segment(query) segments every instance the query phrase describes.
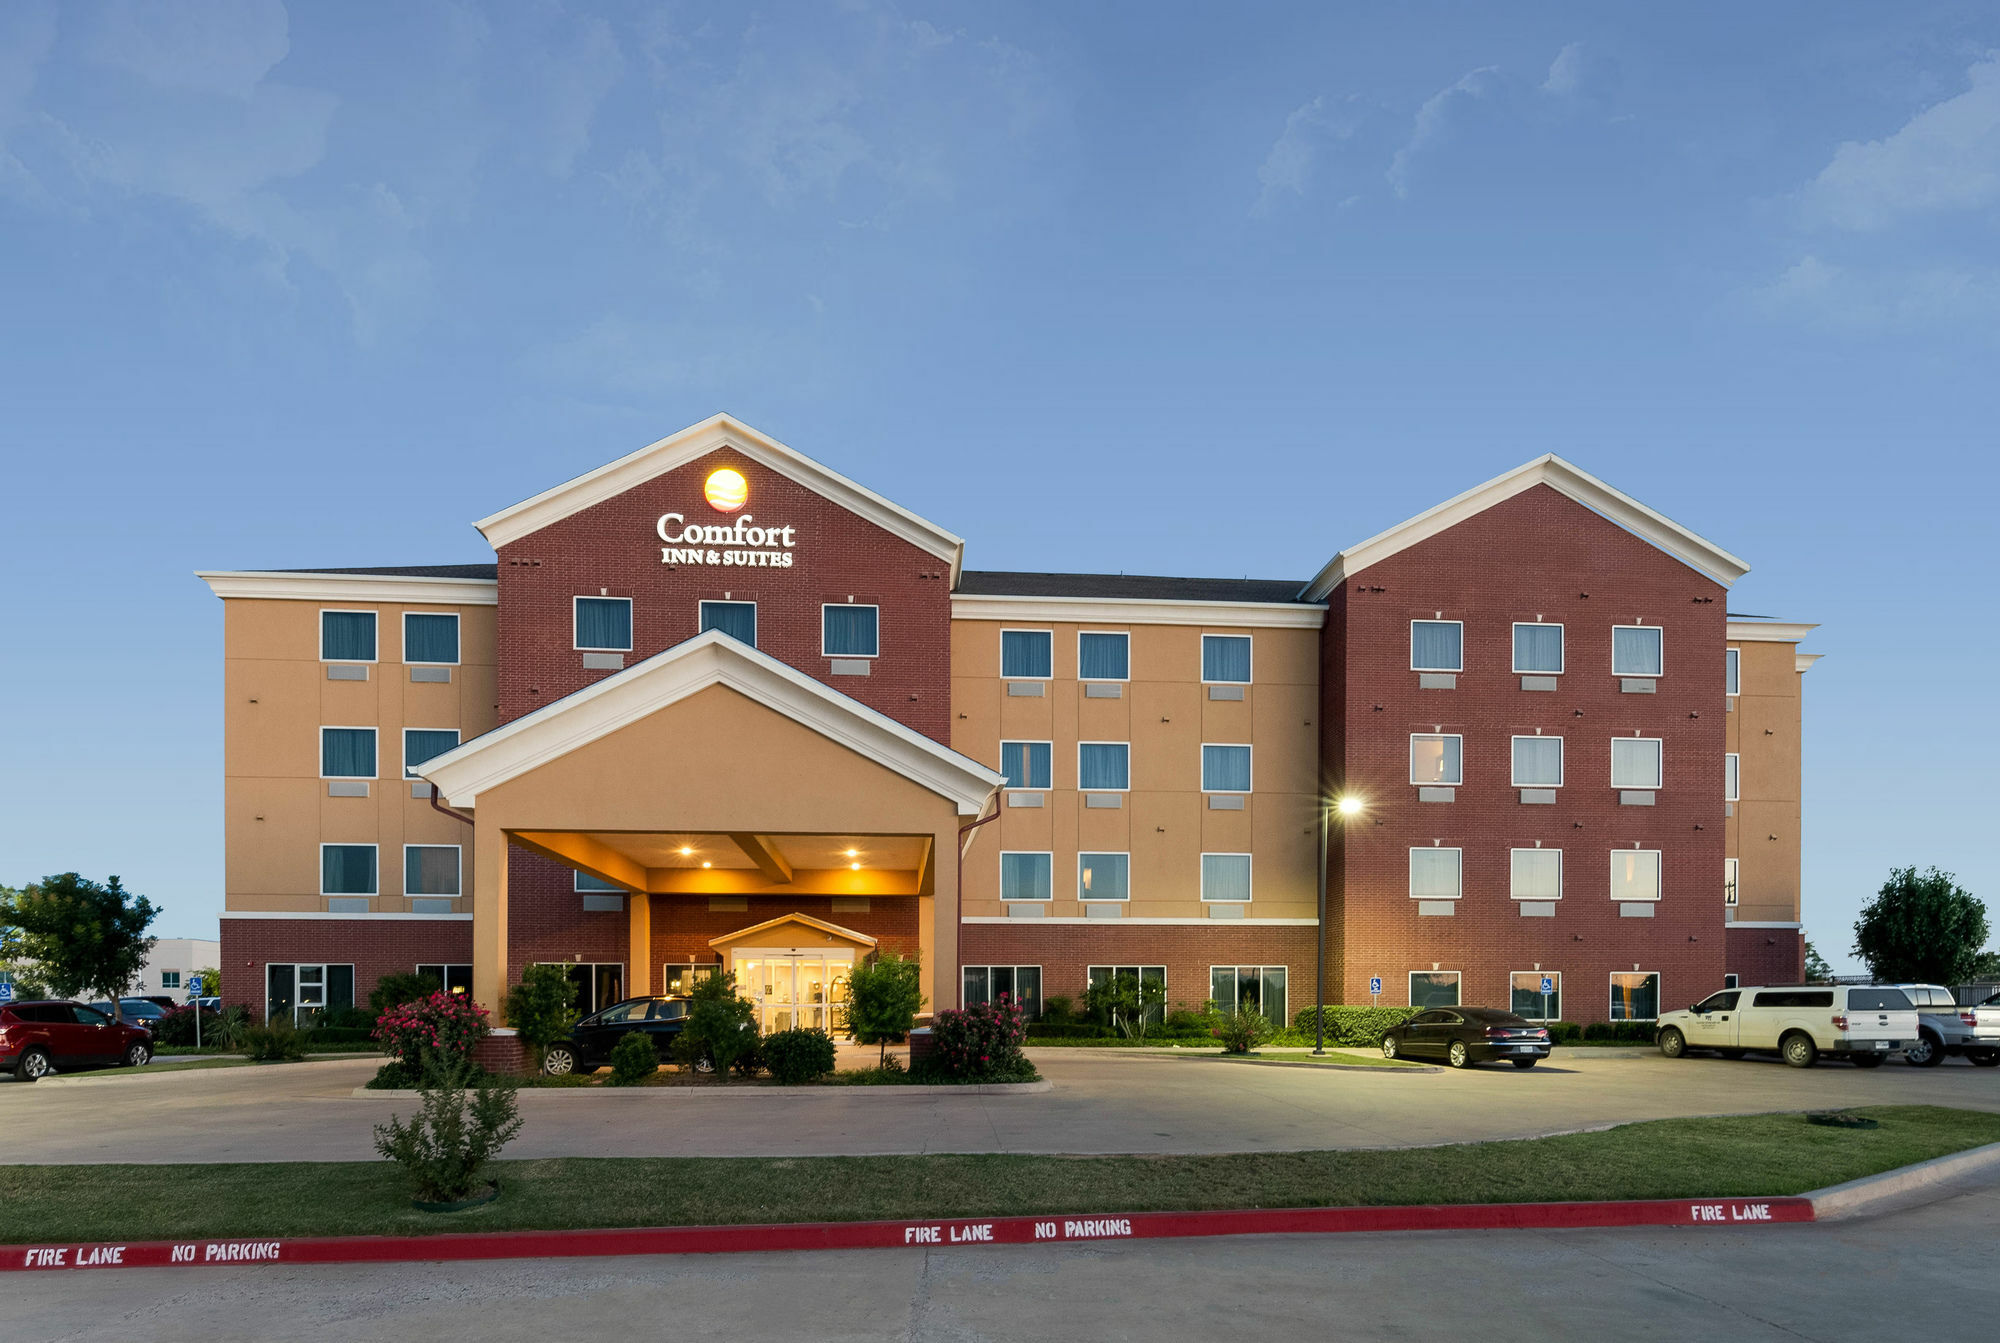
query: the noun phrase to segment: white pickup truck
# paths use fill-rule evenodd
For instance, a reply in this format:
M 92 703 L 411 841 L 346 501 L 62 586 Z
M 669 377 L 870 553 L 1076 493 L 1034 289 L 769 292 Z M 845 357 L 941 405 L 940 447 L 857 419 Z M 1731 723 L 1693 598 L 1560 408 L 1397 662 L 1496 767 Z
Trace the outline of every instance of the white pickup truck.
M 1685 1010 L 1663 1013 L 1658 1020 L 1656 1038 L 1661 1053 L 1670 1058 L 1684 1057 L 1690 1050 L 1713 1050 L 1731 1059 L 1749 1052 L 1776 1052 L 1788 1065 L 1810 1068 L 1822 1054 L 1847 1059 L 1862 1067 L 1878 1066 L 1891 1054 L 1908 1050 L 1918 1039 L 1918 1014 L 1910 998 L 1899 988 L 1886 986 L 1796 985 L 1730 989 L 1719 992 Z
M 1911 998 L 1918 1012 L 1919 1038 L 1904 1054 L 1906 1062 L 1916 1066 L 1936 1066 L 1951 1054 L 1962 1054 L 1975 1065 L 1986 1067 L 2000 1065 L 2000 995 L 1976 1006 L 1961 1006 L 1950 989 L 1940 985 L 1911 983 L 1895 985 Z

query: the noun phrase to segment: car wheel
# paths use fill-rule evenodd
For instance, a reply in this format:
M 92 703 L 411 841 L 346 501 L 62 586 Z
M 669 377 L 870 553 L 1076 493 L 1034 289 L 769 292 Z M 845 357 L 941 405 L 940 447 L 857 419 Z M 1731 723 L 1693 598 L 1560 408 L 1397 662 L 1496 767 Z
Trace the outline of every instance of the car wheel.
M 1447 1057 L 1450 1066 L 1456 1069 L 1463 1069 L 1469 1067 L 1472 1061 L 1470 1057 L 1469 1050 L 1463 1041 L 1453 1041 L 1449 1047 Z
M 1881 1054 L 1865 1054 L 1857 1053 L 1852 1056 L 1851 1061 L 1858 1068 L 1870 1069 L 1881 1066 L 1885 1060 Z
M 2000 1066 L 2000 1053 L 1990 1052 L 1972 1054 L 1968 1057 L 1973 1065 L 1981 1067 L 1989 1067 Z
M 1909 1046 L 1904 1055 L 1906 1062 L 1912 1066 L 1925 1067 L 1937 1066 L 1943 1062 L 1945 1052 L 1939 1039 L 1928 1031 L 1920 1032 L 1919 1038 Z
M 17 1062 L 15 1072 L 17 1080 L 25 1082 L 34 1082 L 47 1075 L 51 1070 L 51 1060 L 46 1052 L 38 1048 L 26 1050 Z
M 1398 1045 L 1394 1037 L 1385 1035 L 1381 1042 L 1381 1052 L 1386 1059 L 1396 1059 L 1398 1055 Z
M 715 1063 L 712 1057 L 704 1055 L 695 1059 L 694 1070 L 699 1073 L 708 1074 L 715 1072 Z
M 1532 1058 L 1516 1058 L 1511 1061 L 1514 1067 L 1518 1069 L 1525 1070 L 1533 1068 L 1539 1060 Z
M 551 1048 L 545 1057 L 544 1064 L 544 1073 L 555 1076 L 566 1076 L 579 1071 L 577 1055 L 572 1047 L 565 1045 L 558 1045 Z
M 138 1067 L 143 1066 L 149 1062 L 152 1056 L 152 1049 L 143 1041 L 130 1044 L 123 1057 L 122 1064 L 127 1067 Z
M 1815 1043 L 1810 1036 L 1801 1032 L 1794 1032 L 1780 1041 L 1780 1055 L 1788 1065 L 1799 1068 L 1810 1068 L 1816 1063 L 1819 1052 Z
M 1657 1042 L 1660 1052 L 1667 1058 L 1681 1058 L 1687 1053 L 1687 1047 L 1684 1034 L 1675 1027 L 1667 1027 L 1659 1032 Z

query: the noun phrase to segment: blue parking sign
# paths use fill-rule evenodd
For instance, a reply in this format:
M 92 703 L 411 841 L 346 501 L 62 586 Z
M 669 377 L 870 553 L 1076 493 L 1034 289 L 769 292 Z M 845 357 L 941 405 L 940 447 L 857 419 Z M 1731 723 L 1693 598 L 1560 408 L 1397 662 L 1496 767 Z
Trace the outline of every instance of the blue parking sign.
M 0 1002 L 8 1002 L 14 1000 L 14 986 L 12 980 L 0 980 Z
M 1378 976 L 1372 976 L 1369 982 L 1369 992 L 1373 995 L 1379 995 L 1382 991 L 1382 979 Z
M 1546 997 L 1552 995 L 1554 991 L 1554 985 L 1552 977 L 1547 976 L 1543 976 L 1540 981 L 1540 991 L 1541 995 Z
M 202 995 L 203 987 L 203 980 L 198 974 L 187 979 L 187 991 L 190 997 L 197 998 Z

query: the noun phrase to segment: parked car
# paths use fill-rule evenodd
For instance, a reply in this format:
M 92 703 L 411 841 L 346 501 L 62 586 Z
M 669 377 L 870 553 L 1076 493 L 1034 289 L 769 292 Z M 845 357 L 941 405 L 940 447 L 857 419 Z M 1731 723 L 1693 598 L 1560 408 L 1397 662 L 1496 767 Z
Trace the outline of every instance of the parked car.
M 1513 1013 L 1488 1007 L 1432 1008 L 1386 1031 L 1380 1045 L 1385 1058 L 1412 1057 L 1441 1058 L 1454 1068 L 1464 1068 L 1480 1062 L 1505 1059 L 1519 1069 L 1529 1069 L 1551 1053 L 1551 1039 L 1549 1031 Z
M 142 1066 L 152 1058 L 152 1034 L 142 1026 L 115 1023 L 106 1013 L 71 1001 L 37 1000 L 0 1004 L 0 1071 L 10 1072 L 18 1081 L 34 1082 L 55 1068 L 114 1065 Z
M 1909 1049 L 1918 1038 L 1918 1013 L 1908 994 L 1892 986 L 1792 985 L 1748 987 L 1721 991 L 1687 1009 L 1663 1014 L 1659 1019 L 1656 1038 L 1663 1055 L 1678 1059 L 1692 1050 L 1713 1050 L 1728 1058 L 1739 1058 L 1749 1052 L 1776 1052 L 1789 1066 L 1811 1067 L 1822 1054 L 1845 1058 L 1862 1067 L 1876 1067 L 1893 1053 Z
M 160 1019 L 166 1011 L 151 999 L 139 997 L 129 997 L 118 1000 L 123 1019 L 130 1023 L 146 1026 L 150 1031 Z M 106 999 L 90 1003 L 89 1007 L 108 1016 L 114 1015 L 111 1002 Z
M 142 1001 L 151 1003 L 161 1008 L 163 1012 L 172 1010 L 185 1005 L 186 1000 L 169 995 L 136 995 L 125 1001 Z
M 657 1055 L 664 1063 L 686 1022 L 688 999 L 682 996 L 650 996 L 623 1000 L 582 1019 L 573 1029 L 569 1039 L 551 1048 L 545 1061 L 545 1071 L 555 1075 L 590 1072 L 608 1062 L 611 1052 L 625 1035 L 640 1031 L 651 1038 Z
M 1914 1002 L 1918 1015 L 1919 1038 L 1904 1052 L 1905 1061 L 1915 1066 L 1936 1066 L 1949 1054 L 1962 1054 L 1979 1067 L 2000 1065 L 2000 1005 L 1960 1006 L 1952 990 L 1936 984 L 1896 984 Z

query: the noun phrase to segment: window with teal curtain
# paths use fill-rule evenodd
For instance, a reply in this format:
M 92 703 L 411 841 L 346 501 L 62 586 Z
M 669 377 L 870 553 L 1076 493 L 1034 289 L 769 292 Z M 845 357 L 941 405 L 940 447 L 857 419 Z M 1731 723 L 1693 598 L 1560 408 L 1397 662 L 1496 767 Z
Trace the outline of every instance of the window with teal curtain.
M 581 597 L 575 599 L 575 645 L 582 650 L 607 651 L 628 651 L 632 650 L 633 604 L 629 598 Z
M 1079 634 L 1079 680 L 1125 680 L 1129 678 L 1129 635 L 1124 633 L 1106 633 L 1087 632 Z
M 1518 673 L 1541 674 L 1560 674 L 1563 670 L 1563 626 L 1556 624 L 1536 624 L 1518 623 L 1513 626 L 1514 641 L 1513 670 Z
M 1082 901 L 1124 901 L 1129 899 L 1129 855 L 1125 853 L 1088 852 L 1079 854 L 1079 882 L 1078 899 Z
M 1613 627 L 1613 675 L 1632 677 L 1657 677 L 1663 674 L 1663 631 L 1656 627 Z
M 460 849 L 456 846 L 430 845 L 407 845 L 405 849 L 405 895 L 454 896 L 461 894 Z
M 1208 853 L 1201 855 L 1201 899 L 1212 902 L 1248 902 L 1251 898 L 1251 854 Z
M 1049 789 L 1052 785 L 1052 745 L 1047 742 L 1002 741 L 1001 746 L 1001 770 L 1007 777 L 1007 787 L 1020 789 Z
M 459 618 L 456 614 L 436 613 L 404 613 L 404 663 L 455 664 L 459 662 Z
M 455 748 L 459 743 L 460 733 L 454 729 L 404 729 L 404 768 L 407 777 L 415 777 L 416 767 L 435 757 Z
M 375 845 L 358 845 L 327 844 L 322 846 L 322 893 L 328 895 L 373 895 L 377 893 L 377 849 Z
M 823 654 L 828 657 L 875 657 L 879 655 L 879 608 L 872 605 L 827 605 L 823 608 Z
M 377 615 L 373 612 L 321 611 L 321 661 L 375 661 L 377 646 Z
M 1052 634 L 1048 631 L 1005 630 L 1001 633 L 1002 676 L 1012 678 L 1047 679 L 1052 676 Z
M 1226 745 L 1204 744 L 1202 748 L 1202 790 L 1209 792 L 1235 792 L 1248 793 L 1251 789 L 1251 748 L 1247 745 Z
M 1052 855 L 1048 853 L 1002 852 L 1001 857 L 1001 900 L 1006 901 L 1042 901 L 1052 899 Z
M 372 728 L 322 728 L 322 775 L 331 778 L 376 778 L 376 730 Z
M 1251 680 L 1251 638 L 1246 636 L 1203 635 L 1202 640 L 1202 678 L 1203 682 L 1228 684 L 1235 683 L 1248 684 Z
M 1079 790 L 1126 790 L 1129 786 L 1129 743 L 1082 743 L 1079 747 Z
M 749 602 L 723 601 L 704 601 L 699 604 L 699 622 L 701 631 L 716 630 L 752 647 L 756 647 L 756 604 Z
M 1463 670 L 1462 642 L 1463 628 L 1459 621 L 1417 621 L 1411 624 L 1411 668 L 1422 671 L 1455 672 Z

